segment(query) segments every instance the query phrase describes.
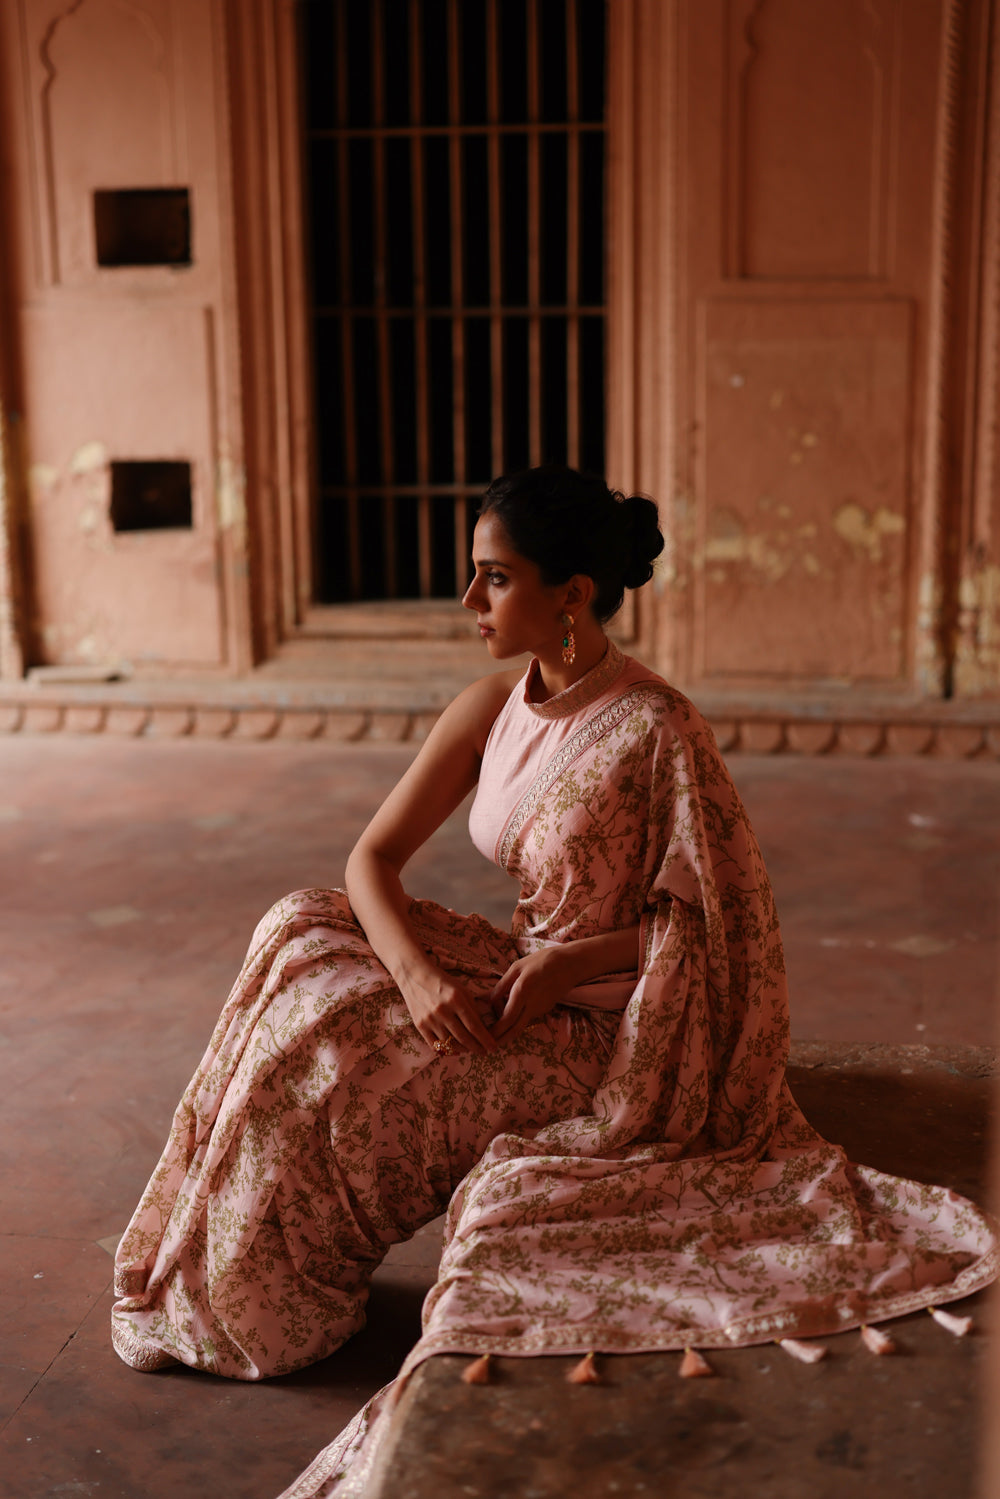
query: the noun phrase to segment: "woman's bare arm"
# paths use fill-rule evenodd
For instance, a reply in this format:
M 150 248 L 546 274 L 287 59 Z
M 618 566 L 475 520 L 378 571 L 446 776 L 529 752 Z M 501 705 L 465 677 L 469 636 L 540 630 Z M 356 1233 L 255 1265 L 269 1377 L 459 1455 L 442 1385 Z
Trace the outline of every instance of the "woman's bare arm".
M 496 1042 L 482 1024 L 471 998 L 433 962 L 420 944 L 409 918 L 409 901 L 399 877 L 407 861 L 456 808 L 478 780 L 479 768 L 489 730 L 521 672 L 507 672 L 479 680 L 455 698 L 434 726 L 419 754 L 362 834 L 348 859 L 346 880 L 351 905 L 371 945 L 399 987 L 419 1032 L 430 1043 L 449 1039 L 463 1049 L 479 1052 L 496 1049 Z

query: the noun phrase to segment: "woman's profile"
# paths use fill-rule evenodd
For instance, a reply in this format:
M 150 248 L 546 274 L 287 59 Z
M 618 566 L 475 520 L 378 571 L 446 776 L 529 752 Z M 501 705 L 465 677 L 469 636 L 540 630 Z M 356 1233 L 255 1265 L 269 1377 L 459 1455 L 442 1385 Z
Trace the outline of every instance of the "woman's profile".
M 434 1351 L 523 1354 L 710 1348 L 827 1335 L 968 1295 L 996 1275 L 996 1241 L 990 1220 L 954 1194 L 852 1165 L 805 1122 L 784 1082 L 789 1023 L 778 920 L 759 849 L 710 730 L 690 701 L 616 647 L 604 631 L 627 589 L 645 584 L 663 544 L 654 503 L 568 469 L 542 468 L 501 478 L 486 491 L 474 537 L 474 576 L 464 600 L 496 662 L 531 653 L 530 667 L 483 677 L 452 702 L 349 856 L 344 890 L 305 890 L 281 899 L 262 920 L 202 1062 L 179 1104 L 166 1148 L 117 1252 L 113 1341 L 121 1357 L 140 1370 L 179 1362 L 246 1380 L 292 1371 L 333 1351 L 362 1326 L 370 1277 L 388 1249 L 448 1209 L 445 1252 L 411 1365 Z M 407 896 L 400 880 L 409 858 L 475 788 L 469 828 L 476 846 L 518 882 L 511 930 Z M 362 1427 L 331 1448 L 296 1494 L 333 1493 Z

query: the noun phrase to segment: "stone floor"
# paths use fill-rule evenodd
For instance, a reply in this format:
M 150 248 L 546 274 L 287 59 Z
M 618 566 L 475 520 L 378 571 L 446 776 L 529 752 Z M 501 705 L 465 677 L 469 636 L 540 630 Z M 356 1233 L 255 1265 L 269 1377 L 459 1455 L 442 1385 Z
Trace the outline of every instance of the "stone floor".
M 156 1499 L 184 1494 L 271 1499 L 397 1366 L 418 1331 L 421 1299 L 434 1274 L 438 1238 L 427 1230 L 379 1271 L 368 1329 L 343 1351 L 307 1372 L 259 1386 L 243 1386 L 175 1370 L 143 1377 L 119 1364 L 107 1341 L 110 1253 L 158 1154 L 174 1103 L 196 1061 L 258 916 L 275 897 L 294 887 L 340 882 L 346 852 L 361 826 L 414 752 L 409 745 L 44 737 L 20 734 L 0 740 L 0 952 L 0 1495 Z M 927 1045 L 911 1057 L 930 1065 L 949 1047 L 988 1047 L 996 1042 L 1000 765 L 984 761 L 805 759 L 735 756 L 731 764 L 764 846 L 782 911 L 792 985 L 794 1034 L 801 1043 Z M 951 1487 L 901 1486 L 904 1493 L 963 1499 L 971 1490 L 969 1402 L 985 1336 L 954 1344 L 942 1333 L 925 1368 L 919 1340 L 907 1365 L 907 1401 L 937 1400 L 927 1419 Z M 505 921 L 512 900 L 508 882 L 471 851 L 458 813 L 410 867 L 412 891 Z M 914 1104 L 899 1066 L 881 1091 L 840 1095 L 841 1123 L 857 1152 L 892 1168 L 880 1119 Z M 944 1093 L 924 1092 L 914 1128 L 950 1140 L 957 1184 L 981 1180 L 983 1145 L 973 1127 L 945 1130 Z M 901 1386 L 884 1370 L 865 1394 L 844 1374 L 837 1395 L 870 1423 L 869 1445 L 891 1440 L 875 1415 L 900 1399 Z M 826 1487 L 780 1488 L 781 1495 L 859 1493 L 860 1449 L 834 1433 Z M 771 1417 L 781 1471 L 798 1471 L 798 1417 L 784 1422 L 770 1386 Z M 726 1456 L 717 1442 L 697 1469 L 698 1483 L 675 1492 L 721 1495 Z M 807 1406 L 819 1367 L 780 1376 Z M 721 1378 L 705 1400 L 727 1403 Z

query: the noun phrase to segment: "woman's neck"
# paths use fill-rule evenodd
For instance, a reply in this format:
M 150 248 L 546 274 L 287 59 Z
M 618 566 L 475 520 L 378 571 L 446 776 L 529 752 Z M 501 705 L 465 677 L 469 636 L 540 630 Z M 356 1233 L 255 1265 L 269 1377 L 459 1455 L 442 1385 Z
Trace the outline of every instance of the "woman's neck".
M 597 623 L 585 626 L 582 621 L 574 628 L 575 644 L 575 656 L 572 664 L 563 663 L 561 646 L 537 655 L 538 668 L 531 696 L 534 701 L 543 702 L 568 689 L 596 666 L 603 658 L 608 647 L 608 638 Z

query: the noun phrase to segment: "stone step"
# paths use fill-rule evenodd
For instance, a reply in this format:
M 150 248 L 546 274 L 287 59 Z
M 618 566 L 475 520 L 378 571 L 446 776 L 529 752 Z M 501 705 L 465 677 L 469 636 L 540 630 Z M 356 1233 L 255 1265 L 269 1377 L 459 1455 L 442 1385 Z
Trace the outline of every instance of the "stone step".
M 466 1385 L 460 1377 L 471 1359 L 450 1354 L 429 1359 L 416 1370 L 400 1400 L 366 1499 L 566 1499 L 653 1499 L 743 1499 L 754 1493 L 773 1499 L 882 1499 L 887 1492 L 913 1499 L 973 1499 L 979 1443 L 977 1397 L 996 1316 L 988 1295 L 979 1294 L 961 1305 L 977 1317 L 974 1335 L 956 1340 L 924 1313 L 893 1323 L 898 1356 L 875 1358 L 854 1332 L 827 1339 L 830 1355 L 818 1365 L 805 1367 L 774 1346 L 708 1352 L 714 1378 L 679 1379 L 680 1354 L 611 1355 L 597 1360 L 603 1383 L 582 1386 L 566 1383 L 575 1357 L 496 1358 L 488 1385 Z M 809 1045 L 794 1047 L 789 1082 L 805 1113 L 824 1135 L 843 1144 L 851 1158 L 916 1180 L 946 1184 L 981 1201 L 986 1197 L 990 1106 L 997 1067 L 993 1050 L 965 1047 Z

